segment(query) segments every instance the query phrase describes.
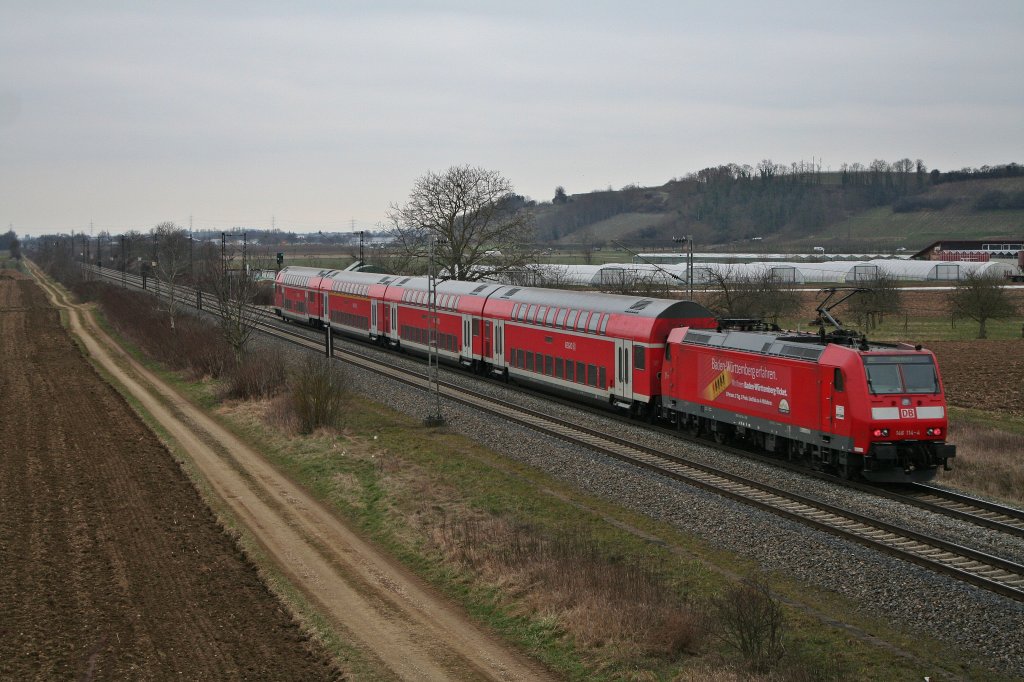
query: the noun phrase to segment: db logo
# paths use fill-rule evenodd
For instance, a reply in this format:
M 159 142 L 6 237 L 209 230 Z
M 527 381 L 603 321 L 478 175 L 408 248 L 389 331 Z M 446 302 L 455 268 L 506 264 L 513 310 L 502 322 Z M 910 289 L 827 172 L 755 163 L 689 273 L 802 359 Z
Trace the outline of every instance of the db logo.
M 900 415 L 901 419 L 916 419 L 916 412 L 915 408 L 911 407 L 912 408 L 900 408 Z

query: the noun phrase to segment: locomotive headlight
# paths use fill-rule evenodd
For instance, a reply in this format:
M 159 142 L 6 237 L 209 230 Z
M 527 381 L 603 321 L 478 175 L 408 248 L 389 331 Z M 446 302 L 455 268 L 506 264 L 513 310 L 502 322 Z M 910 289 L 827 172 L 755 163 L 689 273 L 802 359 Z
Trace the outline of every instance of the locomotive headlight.
M 942 436 L 942 428 L 930 428 L 925 432 L 930 436 Z
M 888 429 L 879 429 L 875 428 L 873 432 L 874 437 L 886 437 L 890 434 Z

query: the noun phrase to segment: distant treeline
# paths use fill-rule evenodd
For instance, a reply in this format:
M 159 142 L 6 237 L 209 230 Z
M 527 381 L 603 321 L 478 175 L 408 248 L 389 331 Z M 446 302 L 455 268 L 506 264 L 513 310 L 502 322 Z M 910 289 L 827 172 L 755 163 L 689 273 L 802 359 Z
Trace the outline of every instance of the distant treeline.
M 785 232 L 797 236 L 818 231 L 823 227 L 874 207 L 889 206 L 896 212 L 942 210 L 954 202 L 951 198 L 925 195 L 928 189 L 940 183 L 1024 176 L 1024 167 L 1016 163 L 945 172 L 928 169 L 922 159 L 903 158 L 893 162 L 877 159 L 866 165 L 860 163 L 842 164 L 838 171 L 823 170 L 821 162 L 795 162 L 785 166 L 766 158 L 754 166 L 731 163 L 702 169 L 654 189 L 628 186 L 619 191 L 607 190 L 569 196 L 559 187 L 551 204 L 543 204 L 538 211 L 538 240 L 554 240 L 586 229 L 591 225 L 625 213 L 660 214 L 662 218 L 628 236 L 649 239 L 664 239 L 678 234 L 699 233 L 703 238 L 724 241 Z M 1022 208 L 1023 196 L 993 191 L 978 201 L 974 209 Z
M 1016 163 L 1010 163 L 1005 165 L 985 166 L 976 169 L 972 168 L 965 168 L 960 170 L 944 172 L 932 171 L 931 176 L 932 184 L 983 179 L 993 179 L 1019 177 L 1024 176 L 1024 166 Z
M 0 251 L 9 251 L 11 256 L 15 258 L 20 258 L 20 243 L 15 232 L 11 230 L 0 235 Z

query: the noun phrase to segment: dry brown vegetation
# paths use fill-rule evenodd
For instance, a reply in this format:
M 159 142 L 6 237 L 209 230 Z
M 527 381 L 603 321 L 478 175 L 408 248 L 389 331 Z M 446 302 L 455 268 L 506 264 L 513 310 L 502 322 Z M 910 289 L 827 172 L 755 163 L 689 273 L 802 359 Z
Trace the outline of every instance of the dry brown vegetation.
M 521 598 L 524 607 L 552 618 L 583 648 L 602 649 L 620 656 L 627 652 L 637 652 L 672 659 L 698 646 L 706 632 L 704 609 L 688 602 L 654 570 L 628 559 L 612 557 L 590 539 L 582 536 L 551 537 L 534 527 L 498 517 L 467 513 L 459 516 L 448 515 L 431 533 L 431 541 L 451 561 L 473 572 L 481 579 Z
M 953 421 L 950 430 L 950 440 L 957 444 L 958 452 L 952 471 L 943 473 L 941 479 L 943 483 L 974 493 L 997 498 L 1024 505 L 1024 434 L 1005 431 L 964 421 Z

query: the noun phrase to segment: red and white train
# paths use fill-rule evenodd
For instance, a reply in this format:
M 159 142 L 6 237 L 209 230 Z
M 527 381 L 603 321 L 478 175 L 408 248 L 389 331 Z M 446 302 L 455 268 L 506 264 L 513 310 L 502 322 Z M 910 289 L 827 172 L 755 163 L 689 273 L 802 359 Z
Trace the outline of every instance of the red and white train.
M 721 442 L 741 441 L 811 466 L 878 481 L 927 481 L 955 455 L 955 446 L 945 443 L 947 415 L 940 375 L 932 353 L 917 346 L 872 344 L 847 338 L 837 343 L 823 343 L 818 335 L 724 330 L 711 311 L 696 302 L 472 282 L 447 281 L 436 284 L 436 350 L 441 360 L 583 400 L 610 404 L 635 414 L 656 417 L 690 432 L 712 435 Z M 327 327 L 338 333 L 421 354 L 429 352 L 432 330 L 428 280 L 424 278 L 286 266 L 276 277 L 274 307 L 282 319 Z

